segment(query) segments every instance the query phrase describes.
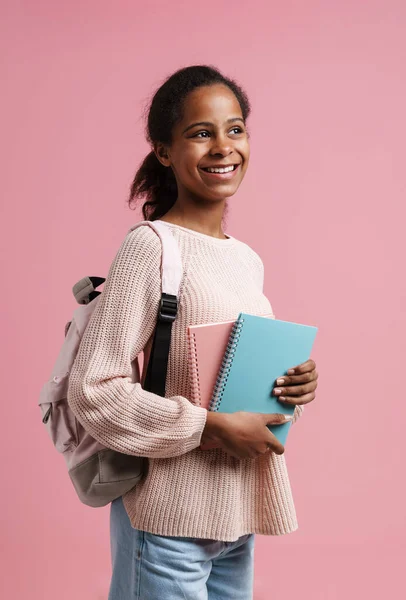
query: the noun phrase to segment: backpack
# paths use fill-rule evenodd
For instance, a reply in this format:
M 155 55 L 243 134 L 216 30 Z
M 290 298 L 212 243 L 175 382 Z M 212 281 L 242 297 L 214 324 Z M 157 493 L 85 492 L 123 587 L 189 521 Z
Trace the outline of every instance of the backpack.
M 75 309 L 71 320 L 65 324 L 65 337 L 50 377 L 41 388 L 39 402 L 43 422 L 57 451 L 63 454 L 70 478 L 82 503 L 92 507 L 105 506 L 134 487 L 143 476 L 147 467 L 147 459 L 118 452 L 104 446 L 91 437 L 73 413 L 67 399 L 70 373 L 78 351 L 83 334 L 100 299 L 102 292 L 95 289 L 106 280 L 100 277 L 84 277 L 72 287 L 77 302 L 82 305 Z M 162 294 L 147 372 L 143 388 L 165 397 L 165 385 L 170 344 L 172 324 L 176 317 L 178 304 L 177 299 L 182 273 L 182 265 L 178 246 L 169 228 L 161 221 L 141 221 L 129 229 L 128 233 L 140 226 L 150 226 L 159 236 L 162 246 L 161 274 L 162 278 Z M 139 381 L 138 362 L 136 358 L 132 365 L 132 382 Z

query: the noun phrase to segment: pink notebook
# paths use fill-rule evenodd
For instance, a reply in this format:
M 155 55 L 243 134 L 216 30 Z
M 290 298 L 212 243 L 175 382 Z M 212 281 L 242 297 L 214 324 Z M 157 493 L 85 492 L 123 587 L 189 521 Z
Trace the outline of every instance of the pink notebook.
M 222 322 L 198 325 L 188 327 L 188 345 L 189 373 L 191 384 L 192 401 L 196 404 L 208 409 L 217 377 L 232 329 L 235 321 Z

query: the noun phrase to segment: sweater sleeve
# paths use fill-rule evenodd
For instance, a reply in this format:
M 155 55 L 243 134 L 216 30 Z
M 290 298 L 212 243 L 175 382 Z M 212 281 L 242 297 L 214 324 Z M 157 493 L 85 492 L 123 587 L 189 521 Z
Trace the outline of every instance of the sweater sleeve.
M 132 362 L 143 349 L 155 328 L 161 295 L 161 269 L 162 247 L 157 234 L 147 225 L 128 232 L 111 265 L 101 295 L 84 332 L 70 375 L 68 393 L 68 402 L 71 409 L 86 430 L 99 442 L 109 448 L 130 455 L 161 458 L 179 456 L 199 446 L 207 415 L 206 409 L 194 405 L 182 395 L 165 398 L 143 389 L 140 383 L 132 381 Z

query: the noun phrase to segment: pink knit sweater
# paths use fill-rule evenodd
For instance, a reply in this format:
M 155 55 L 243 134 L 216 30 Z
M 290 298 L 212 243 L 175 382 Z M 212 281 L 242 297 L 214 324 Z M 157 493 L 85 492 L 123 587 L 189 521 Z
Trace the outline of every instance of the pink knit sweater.
M 149 457 L 149 469 L 144 479 L 122 498 L 133 527 L 160 535 L 196 537 L 232 541 L 247 533 L 279 535 L 294 531 L 298 527 L 284 455 L 269 453 L 256 459 L 236 459 L 221 449 L 203 451 L 199 447 L 208 412 L 191 401 L 186 330 L 189 325 L 236 319 L 240 311 L 261 315 L 272 314 L 271 305 L 263 293 L 264 267 L 259 256 L 246 244 L 232 237 L 220 239 L 168 223 L 179 244 L 184 271 L 180 292 L 178 316 L 173 326 L 165 398 L 146 391 L 132 379 L 132 363 L 146 347 L 153 334 L 160 300 L 160 275 L 161 245 L 156 233 L 148 226 L 138 228 L 126 235 L 111 265 L 101 298 L 86 329 L 71 373 L 68 400 L 77 417 L 96 440 L 108 447 L 127 454 Z M 302 407 L 296 407 L 294 422 L 302 412 Z

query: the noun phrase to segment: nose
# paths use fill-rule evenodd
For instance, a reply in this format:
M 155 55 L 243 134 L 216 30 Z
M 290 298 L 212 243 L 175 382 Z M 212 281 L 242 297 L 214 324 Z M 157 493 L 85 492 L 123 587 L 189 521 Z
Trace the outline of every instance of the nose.
M 212 144 L 210 150 L 210 155 L 217 155 L 226 156 L 233 152 L 233 148 L 232 141 L 228 136 L 222 135 L 212 136 Z

